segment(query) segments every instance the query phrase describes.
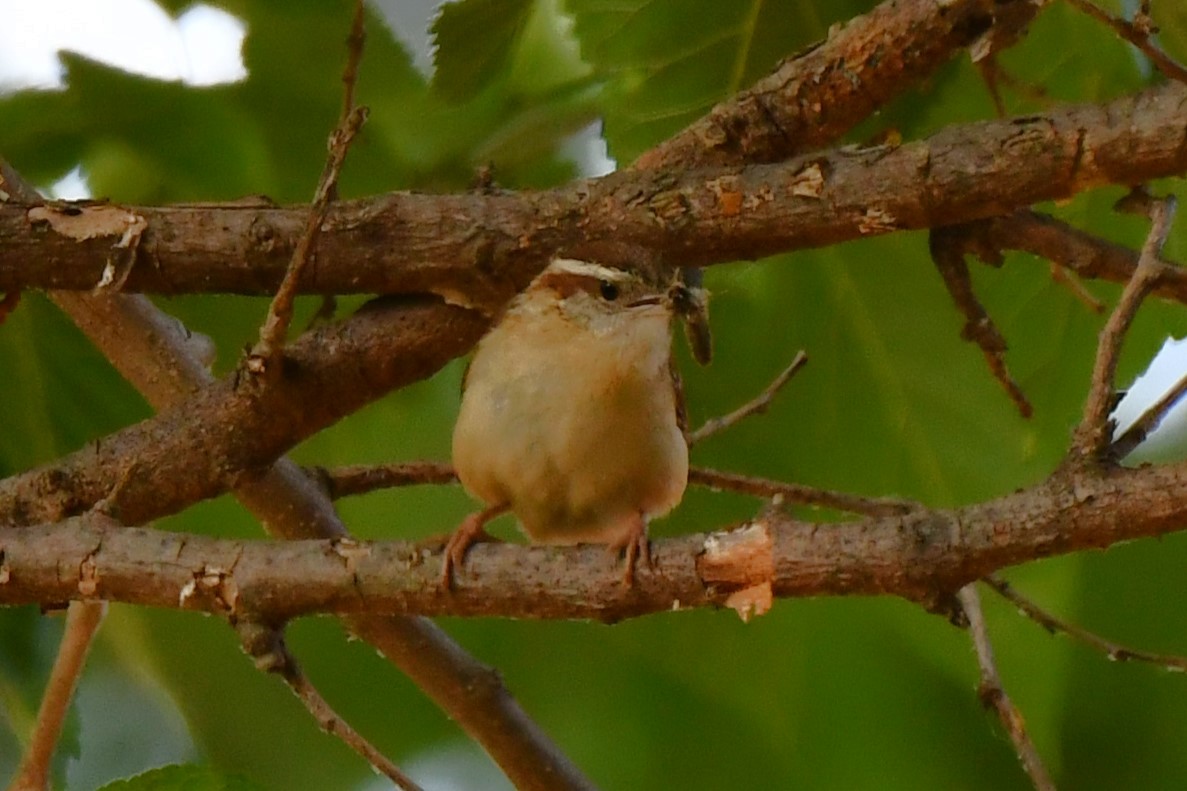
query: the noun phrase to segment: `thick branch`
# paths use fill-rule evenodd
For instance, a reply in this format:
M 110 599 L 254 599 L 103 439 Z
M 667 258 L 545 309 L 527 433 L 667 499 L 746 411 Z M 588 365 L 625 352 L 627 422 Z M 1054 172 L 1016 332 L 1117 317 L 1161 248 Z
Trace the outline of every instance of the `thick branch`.
M 528 280 L 556 250 L 583 240 L 613 238 L 655 249 L 668 260 L 696 266 L 830 244 L 868 235 L 954 224 L 1007 213 L 1043 200 L 1062 199 L 1102 184 L 1133 184 L 1187 170 L 1187 89 L 1176 82 L 1102 105 L 1073 105 L 1042 115 L 951 126 L 927 139 L 894 147 L 832 150 L 777 164 L 671 173 L 625 171 L 543 192 L 445 195 L 396 193 L 337 205 L 329 214 L 316 263 L 300 282 L 304 293 L 431 292 L 494 308 Z M 278 285 L 307 209 L 225 205 L 129 208 L 144 224 L 123 289 L 161 293 L 204 292 L 269 293 Z M 0 205 L 0 290 L 29 287 L 91 289 L 100 281 L 125 226 L 108 219 L 107 235 L 88 236 L 51 209 Z
M 488 751 L 517 787 L 528 789 L 587 789 L 591 784 L 516 703 L 496 671 L 470 656 L 436 625 L 424 618 L 356 614 L 345 617 L 346 627 L 380 651 Z M 52 297 L 116 365 L 120 372 L 142 391 L 156 408 L 163 409 L 212 379 L 195 356 L 196 339 L 141 296 L 92 297 L 74 292 L 53 292 Z M 345 530 L 322 489 L 291 461 L 282 457 L 264 476 L 240 484 L 233 493 L 273 535 L 296 538 L 345 536 Z
M 561 239 L 561 226 L 591 236 L 676 246 L 697 262 L 730 259 L 894 230 L 945 224 L 1005 212 L 1040 199 L 1062 197 L 1106 181 L 1140 181 L 1164 171 L 1187 168 L 1187 137 L 1183 122 L 1187 88 L 1173 84 L 1104 106 L 1076 106 L 1051 115 L 954 127 L 922 142 L 897 147 L 835 152 L 790 163 L 746 168 L 729 175 L 617 174 L 597 182 L 535 195 L 392 196 L 346 205 L 331 216 L 317 271 L 344 257 L 359 278 L 394 249 L 408 254 L 410 265 L 391 270 L 412 277 L 405 287 L 471 292 L 460 280 L 513 286 L 532 273 L 549 246 L 540 239 Z M 0 520 L 22 523 L 53 521 L 81 512 L 112 494 L 124 521 L 140 522 L 223 490 L 241 475 L 262 468 L 293 444 L 389 389 L 425 376 L 471 346 L 485 325 L 471 313 L 421 299 L 400 308 L 377 308 L 295 343 L 286 381 L 264 393 L 231 379 L 186 401 L 180 408 L 124 432 L 57 465 L 0 484 Z M 225 208 L 148 210 L 139 254 L 180 240 L 181 227 L 164 230 L 153 225 L 185 213 L 216 237 L 217 222 L 241 230 L 244 219 L 262 216 L 299 225 L 302 211 Z M 429 249 L 443 253 L 451 242 L 426 242 L 439 231 L 447 238 L 465 225 L 465 249 L 484 250 L 480 267 L 463 255 L 461 267 L 416 260 Z M 43 260 L 59 262 L 61 235 L 28 225 L 19 206 L 17 223 L 48 250 Z M 470 228 L 469 220 L 495 215 L 506 250 Z M 723 218 L 726 206 L 741 206 L 734 217 Z M 91 250 L 93 238 L 67 247 Z M 0 207 L 0 225 L 14 209 Z M 514 229 L 506 223 L 518 217 L 522 227 Z M 111 239 L 98 239 L 109 253 Z M 225 262 L 240 259 L 223 251 Z
M 641 157 L 635 168 L 659 169 L 781 160 L 812 147 L 828 144 L 910 85 L 925 78 L 966 46 L 995 50 L 1017 38 L 1043 3 L 1029 0 L 886 0 L 867 14 L 831 30 L 827 40 L 783 62 L 766 78 L 715 107 L 711 113 Z M 132 250 L 133 270 L 121 273 L 121 289 L 154 293 L 196 293 L 204 290 L 269 295 L 275 292 L 301 231 L 304 208 L 274 213 L 267 199 L 238 202 L 239 212 L 223 212 L 227 205 L 190 205 L 137 213 L 151 216 L 149 237 Z M 366 234 L 321 246 L 319 265 L 298 284 L 306 292 L 329 294 L 349 292 L 386 293 L 424 291 L 426 282 L 451 290 L 450 278 L 432 272 L 433 267 L 481 268 L 485 271 L 507 256 L 531 225 L 531 212 L 513 218 L 502 228 L 503 212 L 479 204 L 477 213 L 417 215 L 415 206 L 405 210 L 396 227 L 368 246 Z M 104 281 L 110 257 L 107 240 L 95 236 L 81 253 L 62 241 L 47 250 L 37 238 L 37 255 L 26 256 L 19 217 L 15 229 L 0 212 L 0 291 L 22 282 L 30 287 L 87 290 Z M 349 216 L 328 232 L 333 236 L 352 230 Z M 376 219 L 362 212 L 362 232 Z M 372 213 L 384 214 L 383 201 L 377 201 Z M 535 251 L 538 261 L 552 250 Z M 412 262 L 401 269 L 410 250 Z
M 790 163 L 746 168 L 729 175 L 616 174 L 600 181 L 534 196 L 391 196 L 347 205 L 331 217 L 318 266 L 346 255 L 340 244 L 351 242 L 352 279 L 367 270 L 367 252 L 406 250 L 411 264 L 401 269 L 429 290 L 472 274 L 487 283 L 510 283 L 530 274 L 547 245 L 534 243 L 567 225 L 593 238 L 615 236 L 624 241 L 676 245 L 697 263 L 757 255 L 797 246 L 821 245 L 860 235 L 951 223 L 1005 212 L 1040 199 L 1062 197 L 1105 181 L 1139 182 L 1164 170 L 1187 168 L 1186 88 L 1173 84 L 1104 106 L 1076 106 L 1051 115 L 951 128 L 924 141 L 895 148 L 842 151 Z M 135 524 L 223 490 L 239 476 L 262 468 L 298 441 L 390 389 L 427 375 L 474 344 L 485 324 L 472 313 L 423 299 L 373 309 L 295 343 L 284 383 L 263 393 L 232 378 L 156 419 L 138 425 L 53 467 L 0 484 L 0 520 L 24 523 L 60 520 L 113 494 L 122 519 Z M 541 212 L 517 234 L 499 226 L 511 241 L 503 261 L 516 266 L 491 268 L 500 255 L 483 253 L 483 265 L 471 270 L 414 263 L 430 232 L 454 233 L 430 217 L 458 225 L 482 206 L 509 210 L 500 217 L 519 217 L 532 205 Z M 208 223 L 219 216 L 231 227 L 260 212 L 300 224 L 300 211 L 209 207 L 190 216 Z M 151 209 L 138 251 L 158 248 L 174 236 L 151 237 L 154 222 L 192 209 Z M 26 225 L 21 208 L 18 223 L 49 250 L 43 260 L 55 261 L 57 234 Z M 483 236 L 466 225 L 466 248 Z M 726 205 L 741 206 L 736 216 L 723 220 Z M 410 222 L 408 212 L 421 213 L 421 222 Z M 68 245 L 89 250 L 92 240 Z
M 774 162 L 832 142 L 911 85 L 927 77 L 957 53 L 989 36 L 994 42 L 1008 42 L 1018 37 L 1043 3 L 1028 0 L 957 0 L 951 3 L 934 0 L 903 0 L 882 3 L 869 13 L 831 29 L 827 40 L 785 60 L 773 73 L 719 105 L 692 125 L 639 158 L 634 167 L 644 169 L 733 164 L 739 162 Z
M 44 603 L 81 598 L 79 568 L 87 569 L 87 596 L 146 605 L 184 608 L 279 619 L 316 612 L 493 615 L 524 618 L 588 618 L 610 621 L 678 608 L 734 605 L 735 596 L 761 588 L 776 596 L 895 594 L 933 607 L 970 582 L 1012 564 L 1187 528 L 1187 465 L 1096 471 L 1064 470 L 1037 487 L 953 511 L 926 511 L 834 524 L 801 523 L 785 515 L 768 514 L 725 533 L 689 535 L 654 542 L 655 569 L 640 570 L 633 588 L 623 589 L 613 556 L 600 546 L 565 548 L 483 544 L 473 547 L 451 593 L 439 588 L 440 549 L 406 542 L 303 541 L 295 542 L 233 541 L 114 526 L 100 517 L 83 517 L 58 524 L 0 530 L 0 604 Z
M 263 389 L 236 372 L 165 411 L 40 469 L 0 481 L 0 522 L 24 524 L 56 520 L 83 512 L 105 499 L 107 511 L 128 524 L 138 524 L 218 493 L 266 471 L 278 456 L 302 439 L 396 387 L 424 378 L 475 343 L 486 324 L 476 313 L 447 305 L 429 297 L 380 300 L 344 322 L 310 333 L 286 348 L 283 374 Z

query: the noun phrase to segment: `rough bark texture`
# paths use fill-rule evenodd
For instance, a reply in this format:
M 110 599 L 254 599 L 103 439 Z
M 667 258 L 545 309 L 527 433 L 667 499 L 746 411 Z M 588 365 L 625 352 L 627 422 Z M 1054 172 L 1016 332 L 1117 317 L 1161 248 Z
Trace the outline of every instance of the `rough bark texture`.
M 398 193 L 338 204 L 331 210 L 314 262 L 300 284 L 306 293 L 433 293 L 492 312 L 529 280 L 557 250 L 591 240 L 610 239 L 647 246 L 668 262 L 694 266 L 751 258 L 901 230 L 931 228 L 1006 214 L 1040 201 L 1062 199 L 1103 184 L 1131 185 L 1187 170 L 1187 87 L 1174 83 L 1102 104 L 1070 105 L 1046 114 L 951 126 L 924 140 L 901 145 L 822 152 L 779 163 L 684 171 L 625 171 L 543 192 L 443 195 Z M 119 249 L 127 224 L 95 222 L 105 233 L 81 239 L 87 226 L 63 226 L 51 209 L 0 203 L 0 291 L 19 287 L 91 290 L 113 265 L 124 290 L 167 294 L 204 292 L 271 293 L 279 283 L 307 210 L 236 204 L 184 207 L 124 207 L 144 224 L 137 240 Z
M 1043 4 L 1032 0 L 904 0 L 880 5 L 871 12 L 834 28 L 823 42 L 785 60 L 773 72 L 720 105 L 676 135 L 640 157 L 633 167 L 644 169 L 730 164 L 742 161 L 774 162 L 834 141 L 910 85 L 930 74 L 951 58 L 951 53 L 977 44 L 987 53 L 1014 41 Z
M 819 595 L 898 595 L 937 610 L 963 585 L 1011 564 L 1177 531 L 1187 526 L 1187 464 L 1139 469 L 1064 468 L 1041 485 L 988 502 L 953 510 L 920 510 L 910 514 L 831 524 L 804 523 L 782 515 L 767 515 L 719 533 L 687 535 L 655 542 L 653 569 L 639 568 L 634 587 L 624 588 L 615 556 L 598 546 L 560 548 L 483 544 L 473 547 L 451 593 L 439 587 L 441 547 L 405 542 L 357 542 L 347 539 L 280 542 L 224 540 L 120 527 L 101 517 L 82 517 L 57 524 L 0 530 L 0 604 L 17 604 L 93 598 L 279 620 L 317 612 L 572 618 L 612 621 L 666 610 L 711 606 L 731 606 L 761 598 Z
M 446 305 L 435 299 L 406 297 L 381 300 L 341 323 L 313 332 L 287 347 L 283 371 L 265 383 L 239 370 L 157 415 L 84 448 L 48 466 L 0 481 L 0 524 L 26 524 L 58 520 L 85 512 L 102 501 L 102 509 L 127 524 L 140 524 L 231 488 L 246 477 L 264 474 L 276 458 L 305 437 L 394 388 L 422 379 L 473 345 L 487 324 L 477 313 Z

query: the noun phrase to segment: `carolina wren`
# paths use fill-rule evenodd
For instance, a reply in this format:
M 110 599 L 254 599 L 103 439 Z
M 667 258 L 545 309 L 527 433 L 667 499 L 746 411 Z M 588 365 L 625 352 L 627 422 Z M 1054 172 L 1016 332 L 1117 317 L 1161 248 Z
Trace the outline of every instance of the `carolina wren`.
M 691 337 L 694 322 L 705 319 L 703 293 L 656 267 L 631 268 L 565 257 L 555 259 L 508 307 L 498 322 L 479 343 L 464 379 L 462 401 L 452 440 L 452 460 L 464 489 L 487 506 L 463 520 L 445 547 L 442 583 L 449 587 L 453 567 L 462 565 L 468 546 L 485 536 L 485 523 L 510 509 L 532 541 L 547 544 L 603 543 L 626 554 L 624 582 L 631 585 L 637 558 L 650 562 L 647 522 L 668 512 L 681 501 L 687 482 L 688 458 L 682 394 L 671 360 L 671 325 L 676 312 L 689 317 Z

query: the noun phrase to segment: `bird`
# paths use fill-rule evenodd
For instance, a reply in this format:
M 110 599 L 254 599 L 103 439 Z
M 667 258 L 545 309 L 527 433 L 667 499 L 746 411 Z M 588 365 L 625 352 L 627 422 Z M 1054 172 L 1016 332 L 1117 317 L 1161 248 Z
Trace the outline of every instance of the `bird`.
M 532 543 L 551 544 L 600 543 L 625 556 L 624 585 L 632 586 L 638 559 L 650 564 L 648 520 L 667 514 L 682 500 L 688 478 L 688 447 L 682 389 L 672 359 L 672 324 L 677 315 L 687 319 L 690 342 L 699 361 L 709 355 L 705 290 L 687 285 L 676 270 L 650 263 L 633 249 L 612 243 L 589 247 L 595 255 L 559 255 L 513 299 L 478 345 L 464 376 L 461 405 L 452 438 L 452 462 L 463 488 L 485 508 L 466 517 L 445 544 L 441 584 L 448 590 L 472 543 L 489 538 L 485 524 L 510 510 Z

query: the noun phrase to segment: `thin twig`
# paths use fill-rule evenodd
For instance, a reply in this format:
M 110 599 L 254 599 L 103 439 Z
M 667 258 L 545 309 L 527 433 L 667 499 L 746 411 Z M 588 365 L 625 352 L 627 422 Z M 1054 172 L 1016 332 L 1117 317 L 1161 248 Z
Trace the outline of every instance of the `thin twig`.
M 1000 92 L 1003 86 L 1009 87 L 1029 100 L 1047 106 L 1052 104 L 1050 93 L 1041 85 L 1033 85 L 1017 78 L 1003 68 L 994 53 L 983 59 L 975 62 L 977 68 L 993 103 L 997 117 L 1005 117 L 1006 109 Z M 995 29 L 1000 21 L 995 19 Z
M 1187 393 L 1187 375 L 1183 375 L 1160 399 L 1141 414 L 1109 447 L 1110 458 L 1122 459 L 1135 449 L 1158 427 L 1167 415 Z
M 9 787 L 9 791 L 46 791 L 50 786 L 50 766 L 77 683 L 84 667 L 87 654 L 107 609 L 106 602 L 76 601 L 69 605 L 62 640 L 43 695 L 33 732 L 18 770 Z
M 1139 258 L 1139 252 L 1083 231 L 1051 216 L 1026 210 L 963 224 L 959 226 L 965 238 L 965 251 L 976 255 L 990 265 L 1001 264 L 1001 252 L 1009 250 L 1024 251 L 1045 259 L 1078 278 L 1099 279 L 1125 284 L 1131 279 Z M 1187 304 L 1187 271 L 1161 258 L 1161 273 L 1154 293 L 1165 298 Z M 1095 310 L 1098 303 L 1093 297 L 1088 304 Z
M 279 368 L 270 364 L 283 347 L 292 316 L 300 279 L 311 260 L 331 203 L 335 200 L 339 175 L 351 143 L 365 122 L 368 114 L 367 107 L 354 107 L 354 91 L 365 38 L 363 0 L 357 0 L 348 42 L 348 58 L 343 74 L 344 96 L 341 116 L 328 141 L 329 153 L 317 186 L 304 230 L 296 245 L 284 277 L 272 301 L 257 344 L 248 359 L 249 370 L 258 373 Z
M 1122 210 L 1143 209 L 1150 216 L 1151 226 L 1132 277 L 1125 287 L 1116 307 L 1101 332 L 1088 397 L 1081 422 L 1076 431 L 1072 452 L 1081 459 L 1100 459 L 1108 448 L 1112 432 L 1111 414 L 1114 404 L 1114 382 L 1116 369 L 1123 341 L 1140 305 L 1161 277 L 1162 265 L 1159 259 L 1173 220 L 1177 203 L 1173 195 L 1158 200 L 1135 191 L 1117 207 Z
M 1187 68 L 1171 57 L 1151 41 L 1151 36 L 1158 32 L 1148 14 L 1148 8 L 1139 9 L 1132 22 L 1111 15 L 1088 0 L 1068 0 L 1071 4 L 1086 14 L 1110 27 L 1118 36 L 1131 44 L 1139 50 L 1167 77 L 1187 84 Z
M 847 512 L 877 517 L 904 515 L 918 510 L 921 506 L 910 501 L 887 498 L 872 498 L 734 473 L 729 473 L 701 467 L 694 467 L 689 469 L 689 483 L 696 484 L 718 491 L 731 491 L 764 498 L 782 498 L 782 504 L 793 503 L 834 509 Z
M 979 696 L 983 704 L 994 709 L 1013 743 L 1025 771 L 1038 791 L 1054 791 L 1055 786 L 1050 778 L 1026 729 L 1022 714 L 1012 702 L 1005 691 L 999 675 L 975 582 L 960 588 L 958 598 L 968 622 L 968 626 L 977 655 L 980 672 Z
M 1105 303 L 1095 297 L 1075 274 L 1065 266 L 1055 261 L 1050 261 L 1050 271 L 1053 282 L 1063 286 L 1078 300 L 1086 307 L 1095 313 L 1103 313 L 1106 307 Z
M 1024 418 L 1032 417 L 1033 408 L 1020 386 L 1010 373 L 1005 361 L 1005 353 L 1008 347 L 1004 338 L 977 298 L 972 286 L 970 273 L 964 257 L 969 242 L 961 226 L 933 229 L 929 237 L 929 246 L 931 257 L 952 299 L 966 319 L 961 335 L 963 339 L 977 343 L 993 375 L 1003 387 Z M 984 249 L 976 249 L 977 254 L 988 263 L 996 265 L 1001 263 L 1000 252 Z
M 366 38 L 365 22 L 365 0 L 356 0 L 352 17 L 351 26 L 346 42 L 348 57 L 342 73 L 343 95 L 340 123 L 344 121 L 355 111 L 355 93 L 358 77 L 358 71 L 361 60 Z
M 1183 672 L 1187 671 L 1187 656 L 1159 654 L 1130 648 L 1104 638 L 1079 626 L 1060 620 L 1017 592 L 1008 582 L 996 575 L 989 575 L 982 580 L 993 590 L 1019 608 L 1021 612 L 1051 633 L 1063 633 L 1101 652 L 1111 661 L 1139 661 L 1161 666 L 1168 670 Z
M 997 117 L 1002 118 L 1007 116 L 1006 107 L 1000 89 L 1001 79 L 1003 72 L 996 58 L 991 55 L 975 64 L 990 96 Z
M 807 362 L 808 358 L 805 352 L 800 350 L 790 364 L 756 397 L 727 415 L 707 420 L 703 425 L 689 435 L 688 442 L 689 448 L 731 427 L 751 415 L 765 412 L 776 395 Z
M 783 503 L 807 505 L 878 517 L 911 513 L 921 507 L 915 502 L 890 498 L 872 498 L 735 473 L 724 472 L 702 467 L 692 467 L 689 471 L 689 482 L 717 491 L 731 491 L 767 499 L 780 498 Z M 452 466 L 442 462 L 417 461 L 383 465 L 354 465 L 331 468 L 312 468 L 307 473 L 322 483 L 332 499 L 363 494 L 380 489 L 415 485 L 452 483 L 458 481 Z
M 330 468 L 315 468 L 306 471 L 324 485 L 331 499 L 363 494 L 380 489 L 425 484 L 444 484 L 457 482 L 457 478 L 452 466 L 443 462 L 416 461 L 412 462 L 372 465 L 349 465 Z
M 303 704 L 323 730 L 341 740 L 404 791 L 424 791 L 421 787 L 405 774 L 344 719 L 338 715 L 306 676 L 285 644 L 281 630 L 250 622 L 241 622 L 238 627 L 245 650 L 252 656 L 258 669 L 279 675 Z

